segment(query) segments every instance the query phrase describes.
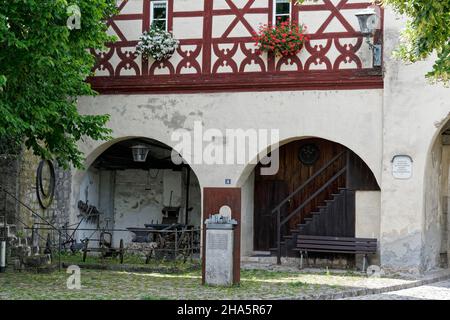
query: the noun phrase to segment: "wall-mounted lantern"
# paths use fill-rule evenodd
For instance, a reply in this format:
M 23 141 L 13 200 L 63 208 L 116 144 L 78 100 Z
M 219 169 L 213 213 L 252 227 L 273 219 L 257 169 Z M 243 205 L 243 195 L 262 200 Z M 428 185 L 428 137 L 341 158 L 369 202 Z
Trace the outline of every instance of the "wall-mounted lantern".
M 382 66 L 381 56 L 382 58 L 382 46 L 379 44 L 372 44 L 370 40 L 370 36 L 374 35 L 379 26 L 380 21 L 380 17 L 374 8 L 367 8 L 362 11 L 355 14 L 358 19 L 359 24 L 360 28 L 360 31 L 365 38 L 367 43 L 369 47 L 373 52 L 373 66 Z
M 133 156 L 133 160 L 136 162 L 145 162 L 150 149 L 147 145 L 142 144 L 138 144 L 131 147 Z

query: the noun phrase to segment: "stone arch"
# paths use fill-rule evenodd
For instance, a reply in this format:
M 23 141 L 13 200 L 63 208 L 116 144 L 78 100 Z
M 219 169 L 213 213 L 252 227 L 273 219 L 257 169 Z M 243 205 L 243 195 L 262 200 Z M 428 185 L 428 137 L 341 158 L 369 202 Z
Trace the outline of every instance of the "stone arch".
M 101 181 L 105 184 L 114 184 L 114 187 L 102 194 L 114 198 L 112 206 L 109 210 L 112 214 L 115 229 L 124 229 L 128 227 L 144 227 L 144 222 L 148 224 L 155 223 L 162 224 L 161 207 L 180 207 L 179 222 L 187 221 L 200 228 L 202 219 L 201 184 L 195 169 L 186 163 L 175 170 L 171 161 L 170 154 L 173 149 L 169 144 L 155 139 L 138 136 L 124 136 L 109 141 L 87 146 L 85 166 L 85 170 L 77 170 L 73 172 L 72 181 L 72 211 L 70 224 L 75 222 L 78 210 L 78 201 L 88 201 L 87 196 L 83 195 L 86 184 L 98 184 L 98 190 L 92 187 L 97 194 L 96 205 L 101 206 L 100 191 Z M 156 148 L 162 148 L 164 155 L 159 155 L 167 164 L 160 164 L 153 170 L 151 166 L 147 169 L 137 166 L 125 167 L 132 162 L 131 152 L 125 144 L 132 143 L 157 143 Z M 129 225 L 125 225 L 126 221 L 118 226 L 116 215 L 120 214 L 115 196 L 125 197 L 127 193 L 136 204 L 132 209 L 137 212 L 133 221 L 130 221 Z M 118 146 L 125 150 L 124 156 L 128 158 L 122 168 L 114 169 L 114 166 L 97 168 L 99 166 L 98 159 Z M 137 184 L 145 185 L 145 196 L 143 190 L 139 199 L 140 193 L 135 190 L 126 190 L 132 186 L 134 178 Z M 142 217 L 146 215 L 145 210 L 157 213 L 158 217 L 154 218 L 152 214 L 147 220 L 143 221 Z M 98 171 L 112 171 L 114 175 L 105 174 L 99 178 Z M 118 183 L 129 184 L 122 189 L 122 194 L 118 193 Z M 95 179 L 104 179 L 98 182 L 93 180 L 91 172 L 95 172 Z M 189 180 L 190 193 L 186 192 Z M 147 170 L 148 173 L 140 173 L 139 170 Z M 166 191 L 166 183 L 170 185 Z M 123 205 L 129 201 L 121 201 Z M 189 193 L 189 201 L 186 200 Z M 129 180 L 126 175 L 130 176 Z
M 438 267 L 445 268 L 449 268 L 450 245 L 448 232 L 449 228 L 448 210 L 450 202 L 450 113 L 441 121 L 435 124 L 436 129 L 431 138 L 426 150 L 425 166 L 423 176 L 423 197 L 422 230 L 423 234 L 421 258 L 421 269 L 428 270 Z
M 380 185 L 373 170 L 362 157 L 347 146 L 338 142 L 314 136 L 282 138 L 279 144 L 273 144 L 266 148 L 280 150 L 280 163 L 286 167 L 282 171 L 287 172 L 286 166 L 292 166 L 292 175 L 296 174 L 297 167 L 294 163 L 298 163 L 297 154 L 299 146 L 303 144 L 318 143 L 323 151 L 320 161 L 309 169 L 301 169 L 301 177 L 280 181 L 291 175 L 287 174 L 275 175 L 266 179 L 260 176 L 255 169 L 259 167 L 256 160 L 266 155 L 266 150 L 261 150 L 255 158 L 246 165 L 242 171 L 237 183 L 242 188 L 243 208 L 243 232 L 242 251 L 246 254 L 251 254 L 252 250 L 265 251 L 272 247 L 267 244 L 273 244 L 275 232 L 257 226 L 257 219 L 269 215 L 263 207 L 272 209 L 292 192 L 304 183 L 330 161 L 343 152 L 348 152 L 351 158 L 352 168 L 359 168 L 350 170 L 353 178 L 348 180 L 346 176 L 341 176 L 334 186 L 328 189 L 327 194 L 321 195 L 314 204 L 304 210 L 298 221 L 292 221 L 287 229 L 291 230 L 293 226 L 298 225 L 300 221 L 317 210 L 327 198 L 344 186 L 354 191 L 353 198 L 355 202 L 357 190 L 360 207 L 358 212 L 349 213 L 349 217 L 355 221 L 355 216 L 359 214 L 360 226 L 357 231 L 356 223 L 350 222 L 343 227 L 342 234 L 332 234 L 326 236 L 355 236 L 355 232 L 360 232 L 359 236 L 371 238 L 379 236 L 380 211 L 375 211 L 380 205 Z M 258 234 L 273 234 L 266 242 L 257 244 Z M 345 155 L 339 157 L 338 166 L 345 165 L 346 161 Z M 327 181 L 334 176 L 339 170 L 322 177 Z M 302 204 L 297 196 L 293 201 L 295 208 Z M 262 225 L 273 227 L 274 221 L 264 221 Z M 311 188 L 311 194 L 304 195 L 302 201 L 316 192 Z M 372 211 L 367 215 L 363 212 L 367 207 Z M 372 220 L 376 220 L 373 227 L 367 227 L 372 224 Z M 278 184 L 271 186 L 274 179 Z M 351 186 L 345 183 L 351 180 Z M 326 232 L 332 232 L 330 227 Z M 282 189 L 286 191 L 277 192 Z M 283 184 L 288 186 L 283 188 Z M 260 204 L 270 202 L 265 205 Z
M 285 137 L 281 139 L 276 143 L 270 144 L 259 150 L 257 155 L 252 158 L 243 168 L 240 173 L 237 180 L 236 185 L 240 187 L 243 185 L 251 173 L 259 162 L 258 158 L 259 160 L 266 155 L 268 150 L 274 150 L 294 141 L 303 140 L 313 138 L 323 139 L 326 140 L 343 145 L 344 146 L 353 152 L 364 161 L 371 170 L 379 186 L 381 185 L 381 174 L 377 172 L 373 164 L 368 160 L 369 156 L 356 145 L 335 139 L 324 136 L 310 135 L 305 135 L 303 136 L 297 136 Z

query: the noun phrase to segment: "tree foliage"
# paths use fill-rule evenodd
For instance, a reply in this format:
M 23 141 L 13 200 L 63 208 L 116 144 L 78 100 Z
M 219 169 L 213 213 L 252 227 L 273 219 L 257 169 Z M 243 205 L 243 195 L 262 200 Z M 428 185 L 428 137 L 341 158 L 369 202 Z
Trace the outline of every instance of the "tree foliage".
M 431 71 L 427 73 L 427 77 L 433 81 L 441 81 L 448 84 L 450 79 L 450 0 L 383 0 L 381 4 L 392 6 L 398 13 L 406 15 L 409 18 L 406 27 L 402 33 L 402 41 L 395 55 L 406 61 L 415 62 L 428 58 L 434 53 L 438 56 L 435 61 Z
M 105 43 L 112 40 L 106 33 L 107 26 L 104 20 L 116 13 L 116 0 L 25 0 L 0 0 L 0 137 L 4 140 L 22 142 L 37 155 L 47 159 L 54 159 L 67 169 L 71 164 L 81 169 L 84 158 L 76 143 L 87 137 L 97 140 L 108 139 L 111 132 L 105 126 L 109 119 L 109 115 L 80 115 L 77 110 L 77 96 L 96 94 L 84 80 L 90 75 L 95 61 L 88 48 L 102 49 Z M 66 26 L 70 13 L 66 9 L 71 5 L 78 5 L 81 13 L 81 28 L 71 30 Z

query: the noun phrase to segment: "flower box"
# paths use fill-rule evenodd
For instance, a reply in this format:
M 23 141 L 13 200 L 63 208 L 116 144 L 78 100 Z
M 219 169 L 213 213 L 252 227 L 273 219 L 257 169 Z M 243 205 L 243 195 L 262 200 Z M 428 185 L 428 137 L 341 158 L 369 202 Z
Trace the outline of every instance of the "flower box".
M 173 38 L 173 35 L 169 32 L 156 28 L 151 28 L 148 32 L 144 32 L 140 37 L 136 48 L 136 52 L 141 55 L 146 59 L 152 58 L 157 61 L 160 61 L 168 59 L 173 55 L 175 51 L 179 46 L 179 40 Z
M 288 20 L 278 24 L 275 26 L 268 24 L 262 25 L 257 33 L 255 33 L 253 39 L 259 51 L 273 52 L 277 56 L 286 56 L 298 54 L 302 49 L 305 42 L 309 40 L 309 38 L 306 34 L 306 26 L 293 21 Z

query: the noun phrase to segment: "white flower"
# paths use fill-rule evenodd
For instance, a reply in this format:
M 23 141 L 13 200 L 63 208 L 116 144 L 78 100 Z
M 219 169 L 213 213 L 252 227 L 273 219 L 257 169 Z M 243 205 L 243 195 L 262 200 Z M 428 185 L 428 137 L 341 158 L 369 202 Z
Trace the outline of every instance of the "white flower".
M 144 32 L 140 37 L 136 48 L 136 52 L 148 58 L 151 57 L 158 61 L 170 58 L 173 53 L 179 46 L 179 40 L 173 38 L 172 34 L 163 30 L 156 29 L 152 29 L 148 32 Z

